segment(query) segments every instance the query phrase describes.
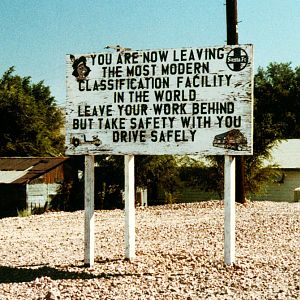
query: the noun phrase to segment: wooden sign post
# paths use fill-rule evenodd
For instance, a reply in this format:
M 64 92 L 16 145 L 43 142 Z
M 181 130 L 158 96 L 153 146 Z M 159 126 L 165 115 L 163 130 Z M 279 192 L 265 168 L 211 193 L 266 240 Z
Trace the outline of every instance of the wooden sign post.
M 226 265 L 232 265 L 235 260 L 235 157 L 226 155 L 225 157 L 224 174 L 224 207 L 225 205 L 224 212 L 224 260 Z
M 131 260 L 135 259 L 135 191 L 134 168 L 134 155 L 124 155 L 125 169 L 125 258 Z
M 94 226 L 95 228 L 94 221 L 94 156 L 90 155 L 86 155 L 85 158 L 84 182 L 84 211 L 85 218 L 84 225 L 84 265 L 91 267 L 94 265 L 94 255 L 95 233 Z

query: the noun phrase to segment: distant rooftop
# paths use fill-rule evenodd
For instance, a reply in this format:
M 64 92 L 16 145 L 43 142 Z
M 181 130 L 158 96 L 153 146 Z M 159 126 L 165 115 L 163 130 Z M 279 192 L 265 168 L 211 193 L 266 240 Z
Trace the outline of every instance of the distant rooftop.
M 63 157 L 0 157 L 0 183 L 13 183 L 22 184 L 30 181 L 46 173 L 61 164 L 69 158 Z

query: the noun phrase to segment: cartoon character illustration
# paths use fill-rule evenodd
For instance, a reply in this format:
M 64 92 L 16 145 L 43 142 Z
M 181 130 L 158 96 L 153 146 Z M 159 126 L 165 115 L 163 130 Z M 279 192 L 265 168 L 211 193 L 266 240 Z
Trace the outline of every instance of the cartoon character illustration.
M 215 136 L 213 143 L 213 146 L 222 148 L 235 150 L 239 151 L 248 149 L 247 148 L 247 139 L 240 130 L 234 129 L 233 129 L 229 131 Z
M 81 81 L 86 79 L 86 78 L 89 74 L 91 70 L 86 64 L 87 61 L 85 57 L 83 56 L 81 56 L 77 59 L 76 60 L 74 55 L 70 55 L 70 58 L 73 64 L 72 63 L 73 70 L 72 75 L 76 77 L 77 81 Z

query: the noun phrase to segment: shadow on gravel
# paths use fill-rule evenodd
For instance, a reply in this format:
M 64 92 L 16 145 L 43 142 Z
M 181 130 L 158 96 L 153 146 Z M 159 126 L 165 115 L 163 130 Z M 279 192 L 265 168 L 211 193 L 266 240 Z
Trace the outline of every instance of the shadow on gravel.
M 32 281 L 40 277 L 49 277 L 53 280 L 64 279 L 90 279 L 98 277 L 92 274 L 83 272 L 74 272 L 66 271 L 46 266 L 41 267 L 32 269 L 32 268 L 9 267 L 5 266 L 0 266 L 0 283 L 12 283 L 27 282 Z
M 53 280 L 74 279 L 74 280 L 79 279 L 85 280 L 89 279 L 100 278 L 107 278 L 107 279 L 115 277 L 136 276 L 140 276 L 140 274 L 122 273 L 103 273 L 96 275 L 91 273 L 83 272 L 76 272 L 66 271 L 46 266 L 36 268 L 10 267 L 4 266 L 0 266 L 0 283 L 17 283 L 34 281 L 37 278 L 44 277 L 48 277 Z

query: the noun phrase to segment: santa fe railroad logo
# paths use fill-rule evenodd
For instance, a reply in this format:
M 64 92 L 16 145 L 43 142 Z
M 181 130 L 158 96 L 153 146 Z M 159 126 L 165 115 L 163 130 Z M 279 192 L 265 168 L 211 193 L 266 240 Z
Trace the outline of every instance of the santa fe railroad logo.
M 233 71 L 239 71 L 243 70 L 246 66 L 248 62 L 248 56 L 246 52 L 246 51 L 241 48 L 233 48 L 228 54 L 226 59 L 226 63 L 229 69 Z

